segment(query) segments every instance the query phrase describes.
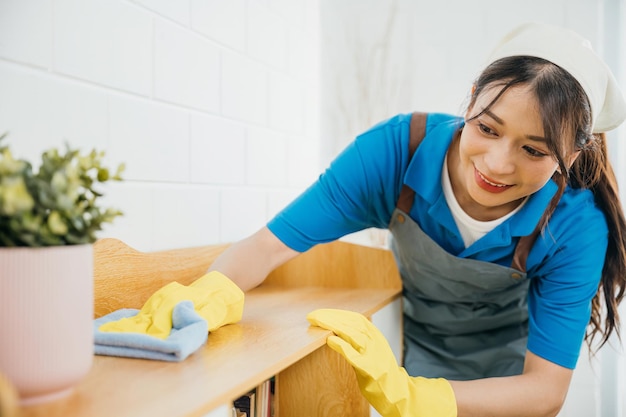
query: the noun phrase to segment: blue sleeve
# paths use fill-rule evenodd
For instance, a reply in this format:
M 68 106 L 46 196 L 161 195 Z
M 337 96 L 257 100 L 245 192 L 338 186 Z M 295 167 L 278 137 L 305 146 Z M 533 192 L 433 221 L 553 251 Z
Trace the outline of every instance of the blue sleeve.
M 577 191 L 561 199 L 558 224 L 549 227 L 536 244 L 545 246 L 539 252 L 545 252 L 545 261 L 538 266 L 532 277 L 528 300 L 529 312 L 529 328 L 528 349 L 535 354 L 558 365 L 571 369 L 575 368 L 591 313 L 591 301 L 597 291 L 604 263 L 608 239 L 608 228 L 603 214 L 595 205 L 590 191 Z
M 304 192 L 270 221 L 267 226 L 281 241 L 294 250 L 302 252 L 317 244 L 335 240 L 347 234 L 371 227 L 386 228 L 390 220 L 402 182 L 402 177 L 408 161 L 408 139 L 411 114 L 397 116 L 379 124 L 359 136 L 334 160 L 326 171 Z

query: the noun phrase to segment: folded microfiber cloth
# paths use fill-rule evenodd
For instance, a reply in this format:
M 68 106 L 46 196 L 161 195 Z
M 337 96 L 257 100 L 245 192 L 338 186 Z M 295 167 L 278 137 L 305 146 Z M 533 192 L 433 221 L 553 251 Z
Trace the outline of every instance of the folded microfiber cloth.
M 100 326 L 105 323 L 119 320 L 123 318 L 135 316 L 139 311 L 138 309 L 120 309 L 94 320 L 95 354 L 102 355 L 138 358 L 176 362 L 184 360 L 192 353 L 206 343 L 208 336 L 208 323 L 194 309 L 194 304 L 190 301 L 181 301 L 174 308 L 172 314 L 172 329 L 169 336 L 163 339 L 141 333 L 115 332 L 103 332 L 99 330 Z

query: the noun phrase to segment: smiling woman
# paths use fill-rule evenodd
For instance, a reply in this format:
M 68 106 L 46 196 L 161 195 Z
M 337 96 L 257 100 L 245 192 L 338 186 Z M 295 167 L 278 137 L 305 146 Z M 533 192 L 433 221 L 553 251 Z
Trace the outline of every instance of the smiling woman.
M 525 24 L 505 35 L 474 84 L 465 118 L 439 113 L 401 114 L 379 123 L 357 137 L 331 164 L 321 177 L 261 230 L 227 249 L 214 266 L 244 288 L 259 284 L 271 269 L 313 246 L 368 227 L 388 228 L 393 237 L 391 246 L 403 280 L 404 347 L 403 370 L 380 371 L 380 359 L 368 352 L 387 352 L 383 341 L 369 325 L 355 333 L 346 330 L 345 322 L 362 322 L 345 311 L 313 313 L 311 322 L 334 331 L 338 338 L 329 339 L 328 345 L 342 354 L 355 367 L 363 393 L 383 416 L 440 417 L 475 415 L 513 416 L 523 409 L 527 416 L 556 415 L 564 402 L 583 340 L 605 342 L 618 328 L 617 307 L 626 288 L 626 224 L 606 151 L 605 134 L 626 119 L 626 103 L 611 72 L 579 35 L 561 28 L 542 24 Z M 426 410 L 411 402 L 418 397 L 440 398 Z M 260 259 L 253 267 L 242 265 L 237 259 Z

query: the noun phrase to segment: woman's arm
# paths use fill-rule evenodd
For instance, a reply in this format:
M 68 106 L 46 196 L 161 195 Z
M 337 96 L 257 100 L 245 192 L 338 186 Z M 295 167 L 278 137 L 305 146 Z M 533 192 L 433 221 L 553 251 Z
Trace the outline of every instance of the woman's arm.
M 210 267 L 209 271 L 216 270 L 227 276 L 244 291 L 251 289 L 261 284 L 272 270 L 299 254 L 299 252 L 291 249 L 281 242 L 266 226 L 256 233 L 232 245 L 219 256 Z
M 457 401 L 458 417 L 471 417 L 475 416 L 484 417 L 496 416 L 501 417 L 526 416 L 556 416 L 563 404 L 568 390 L 573 371 L 548 361 L 527 351 L 525 359 L 523 374 L 509 377 L 490 378 L 470 381 L 450 381 Z
M 481 379 L 469 381 L 449 381 L 442 378 L 426 378 L 418 376 L 409 376 L 405 369 L 399 366 L 385 337 L 365 316 L 351 311 L 331 309 L 319 309 L 310 313 L 307 318 L 311 324 L 331 331 L 335 334 L 328 337 L 327 345 L 340 354 L 354 367 L 361 392 L 374 408 L 384 417 L 469 417 L 473 416 L 488 417 L 511 417 L 515 416 L 534 417 L 555 416 L 563 404 L 573 371 L 554 364 L 528 352 L 526 356 L 525 367 L 522 375 L 517 376 Z

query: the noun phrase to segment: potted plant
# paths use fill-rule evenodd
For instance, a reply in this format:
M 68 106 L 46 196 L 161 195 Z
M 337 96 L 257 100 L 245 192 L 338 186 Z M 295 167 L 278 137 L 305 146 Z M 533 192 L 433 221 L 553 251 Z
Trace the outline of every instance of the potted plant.
M 122 164 L 112 174 L 102 163 L 104 153 L 95 151 L 84 154 L 67 146 L 62 152 L 55 148 L 43 151 L 38 169 L 34 170 L 30 162 L 14 158 L 8 146 L 4 145 L 5 135 L 0 136 L 0 372 L 8 377 L 18 392 L 23 405 L 34 404 L 61 397 L 70 392 L 75 385 L 90 369 L 93 356 L 93 255 L 92 246 L 98 230 L 121 214 L 117 209 L 99 207 L 101 195 L 96 185 L 112 180 L 121 180 Z

